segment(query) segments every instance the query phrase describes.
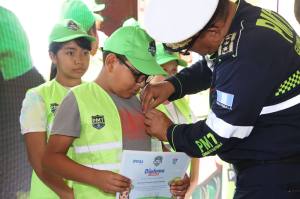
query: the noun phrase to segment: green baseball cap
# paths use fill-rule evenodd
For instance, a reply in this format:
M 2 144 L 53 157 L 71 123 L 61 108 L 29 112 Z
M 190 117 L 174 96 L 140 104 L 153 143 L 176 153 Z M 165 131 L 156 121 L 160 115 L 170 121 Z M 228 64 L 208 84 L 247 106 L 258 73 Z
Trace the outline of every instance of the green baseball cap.
M 82 28 L 81 28 L 80 24 L 75 21 L 71 19 L 65 19 L 61 21 L 54 26 L 49 37 L 49 42 L 64 42 L 72 40 L 78 38 L 83 37 L 87 39 L 92 42 L 96 40 L 95 38 L 87 34 L 87 32 Z
M 61 19 L 72 19 L 76 21 L 81 24 L 83 29 L 87 32 L 88 32 L 95 22 L 96 19 L 93 13 L 83 1 L 79 0 L 67 0 L 63 3 L 61 15 Z
M 155 59 L 155 42 L 144 30 L 137 26 L 126 26 L 118 29 L 105 41 L 103 49 L 106 51 L 110 51 L 122 55 L 124 55 L 133 66 L 142 73 L 149 75 L 168 75 L 158 64 Z
M 0 68 L 3 78 L 6 80 L 12 79 L 22 75 L 31 69 L 32 69 L 32 62 L 30 52 L 30 47 L 28 39 L 26 34 L 21 24 L 15 14 L 9 10 L 5 8 L 0 6 L 0 36 L 1 40 L 0 45 Z
M 133 18 L 128 18 L 130 19 L 125 20 L 122 25 L 123 27 L 128 26 L 140 26 L 137 20 Z
M 156 59 L 157 63 L 161 65 L 166 63 L 172 61 L 176 60 L 178 63 L 178 65 L 185 67 L 187 66 L 187 62 L 184 60 L 180 58 L 179 53 L 175 53 L 169 52 L 165 50 L 163 45 L 161 44 L 157 44 L 156 47 Z

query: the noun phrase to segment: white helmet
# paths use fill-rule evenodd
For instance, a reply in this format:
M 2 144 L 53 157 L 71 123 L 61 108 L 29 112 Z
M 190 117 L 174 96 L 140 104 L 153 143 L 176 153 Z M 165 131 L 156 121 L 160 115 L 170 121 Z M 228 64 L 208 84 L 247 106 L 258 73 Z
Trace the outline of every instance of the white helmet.
M 191 37 L 203 29 L 212 17 L 217 7 L 219 0 L 150 0 L 145 10 L 145 14 L 144 23 L 147 33 L 157 41 L 165 43 L 175 43 L 183 41 Z

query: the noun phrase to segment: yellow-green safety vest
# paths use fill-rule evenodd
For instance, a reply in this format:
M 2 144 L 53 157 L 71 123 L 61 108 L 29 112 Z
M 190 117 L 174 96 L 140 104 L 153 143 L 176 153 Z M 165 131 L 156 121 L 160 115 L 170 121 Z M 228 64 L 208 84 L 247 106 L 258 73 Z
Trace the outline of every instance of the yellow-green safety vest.
M 55 112 L 62 101 L 66 95 L 68 91 L 68 89 L 64 87 L 55 80 L 50 80 L 52 81 L 47 82 L 29 90 L 27 91 L 36 93 L 43 99 L 45 106 L 46 110 L 45 112 L 47 120 L 47 138 L 49 138 L 50 132 L 51 127 L 54 120 L 55 114 Z M 58 195 L 54 192 L 46 185 L 40 180 L 34 171 L 33 171 L 31 180 L 30 199 L 59 199 Z M 71 148 L 68 153 L 68 156 L 71 157 Z
M 188 100 L 186 98 L 182 98 L 169 103 L 174 103 L 175 107 L 175 109 L 176 107 L 185 119 L 187 123 L 191 123 L 193 122 L 191 110 L 190 109 Z M 156 108 L 166 114 L 170 119 L 171 117 L 170 112 L 168 110 L 165 105 L 161 104 Z M 164 144 L 169 150 L 174 151 L 171 146 L 170 146 L 168 142 L 163 142 Z
M 179 111 L 185 119 L 187 123 L 191 123 L 193 122 L 188 100 L 184 98 L 183 98 L 176 100 L 170 103 L 174 103 L 175 106 Z M 170 114 L 165 105 L 162 104 L 158 106 L 157 109 L 163 112 L 169 117 L 170 117 Z
M 80 137 L 75 139 L 73 143 L 74 151 L 73 160 L 82 165 L 99 170 L 109 170 L 115 172 L 119 172 L 122 150 L 122 133 L 121 122 L 118 110 L 114 102 L 107 92 L 94 82 L 90 82 L 73 88 L 72 91 L 76 99 L 78 105 L 80 116 L 80 127 L 81 125 Z M 115 195 L 106 193 L 95 187 L 78 182 L 73 182 L 73 186 L 74 194 L 76 199 L 85 199 L 89 198 L 98 199 L 115 199 Z M 98 179 L 102 181 L 106 179 Z

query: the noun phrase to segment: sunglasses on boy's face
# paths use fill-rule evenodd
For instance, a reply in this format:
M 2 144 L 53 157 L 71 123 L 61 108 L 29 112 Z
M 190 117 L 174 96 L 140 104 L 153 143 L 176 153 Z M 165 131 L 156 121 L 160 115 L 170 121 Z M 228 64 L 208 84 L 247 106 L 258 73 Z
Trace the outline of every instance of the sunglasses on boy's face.
M 135 78 L 135 82 L 138 83 L 145 83 L 145 85 L 147 80 L 149 76 L 149 75 L 144 74 L 138 71 L 133 69 L 130 65 L 128 65 L 124 59 L 125 58 L 123 58 L 118 55 L 116 55 L 116 56 L 120 62 L 122 64 L 126 66 L 131 72 Z

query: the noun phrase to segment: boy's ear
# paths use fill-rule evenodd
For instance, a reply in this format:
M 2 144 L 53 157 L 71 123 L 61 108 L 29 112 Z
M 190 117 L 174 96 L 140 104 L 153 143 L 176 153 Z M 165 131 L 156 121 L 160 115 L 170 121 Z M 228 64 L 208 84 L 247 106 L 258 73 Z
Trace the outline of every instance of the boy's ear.
M 109 53 L 106 57 L 105 61 L 105 65 L 109 72 L 113 71 L 114 67 L 115 67 L 115 63 L 119 61 L 118 60 L 115 54 L 111 53 Z
M 57 58 L 57 57 L 54 53 L 49 51 L 49 56 L 53 64 L 57 65 L 57 61 L 58 63 Z

